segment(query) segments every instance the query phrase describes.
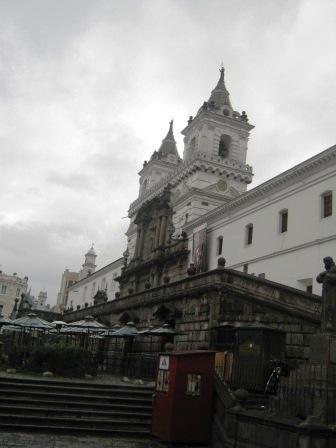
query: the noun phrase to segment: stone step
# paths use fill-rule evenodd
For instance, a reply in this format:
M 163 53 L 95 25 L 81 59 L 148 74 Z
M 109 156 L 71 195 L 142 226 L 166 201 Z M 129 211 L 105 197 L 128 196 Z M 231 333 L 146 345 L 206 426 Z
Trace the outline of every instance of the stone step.
M 0 388 L 0 400 L 6 398 L 29 399 L 52 400 L 62 402 L 66 402 L 74 400 L 78 401 L 96 403 L 115 403 L 134 404 L 148 406 L 152 404 L 152 393 L 150 394 L 140 396 L 134 395 L 130 392 L 117 395 L 109 395 L 105 394 L 99 395 L 86 395 L 85 391 L 81 391 L 81 394 L 75 393 L 78 391 L 74 391 L 65 393 L 61 390 L 57 392 L 53 391 L 39 391 L 28 389 L 22 390 L 14 389 Z
M 54 425 L 52 426 L 28 423 L 25 421 L 20 421 L 19 423 L 13 422 L 5 423 L 7 422 L 0 422 L 0 432 L 28 432 L 51 433 L 71 434 L 92 435 L 102 436 L 107 435 L 113 437 L 128 437 L 137 438 L 150 436 L 150 429 L 141 427 L 135 428 L 134 427 L 128 428 L 120 428 L 110 427 L 107 429 L 87 426 L 85 427 L 79 427 L 75 425 L 71 426 Z
M 84 433 L 103 433 L 123 435 L 149 435 L 151 427 L 153 387 L 113 384 L 99 384 L 65 381 L 24 379 L 20 378 L 8 378 L 0 377 L 0 431 L 11 430 L 20 430 L 63 431 L 67 433 L 79 432 Z
M 11 414 L 10 410 L 5 414 L 1 414 L 0 425 L 14 422 L 18 425 L 22 423 L 43 426 L 52 427 L 56 426 L 88 428 L 90 429 L 94 428 L 98 428 L 107 430 L 111 428 L 119 429 L 120 430 L 124 428 L 129 429 L 131 428 L 135 430 L 140 428 L 144 429 L 146 428 L 150 429 L 151 423 L 150 421 L 136 423 L 130 419 L 126 418 L 121 419 L 107 419 L 101 420 L 79 417 L 66 417 L 66 418 L 54 416 L 34 415 L 30 414 L 22 415 L 15 413 Z
M 140 422 L 151 421 L 151 412 L 145 412 L 141 410 L 135 410 L 131 408 L 127 410 L 105 411 L 94 409 L 81 409 L 83 408 L 69 406 L 57 408 L 52 406 L 34 406 L 27 404 L 24 406 L 18 404 L 4 405 L 0 404 L 0 417 L 1 419 L 8 414 L 12 414 L 30 416 L 44 416 L 47 418 L 52 416 L 66 418 L 89 418 L 93 420 L 101 419 L 102 420 L 119 420 L 126 419 L 135 422 Z
M 93 402 L 73 399 L 64 401 L 57 401 L 53 399 L 50 400 L 48 396 L 39 397 L 33 399 L 29 397 L 26 398 L 22 397 L 9 397 L 2 395 L 0 399 L 0 405 L 9 406 L 33 406 L 37 408 L 40 407 L 47 406 L 55 408 L 64 408 L 65 405 L 70 408 L 87 409 L 93 409 L 97 411 L 113 411 L 120 412 L 129 410 L 138 412 L 151 414 L 152 410 L 152 402 L 146 401 L 145 404 L 136 402 L 130 400 L 124 401 L 117 400 L 107 403 L 103 403 L 98 400 Z
M 41 391 L 45 391 L 45 390 L 58 392 L 71 393 L 84 391 L 85 395 L 96 394 L 100 394 L 102 393 L 115 396 L 116 395 L 132 393 L 133 396 L 147 396 L 153 389 L 153 387 L 144 386 L 122 385 L 110 385 L 86 383 L 62 383 L 58 381 L 43 381 L 39 382 L 31 380 L 27 381 L 11 380 L 5 380 L 0 377 L 0 387 L 1 389 L 10 387 L 19 390 L 25 390 L 28 388 L 31 390 Z

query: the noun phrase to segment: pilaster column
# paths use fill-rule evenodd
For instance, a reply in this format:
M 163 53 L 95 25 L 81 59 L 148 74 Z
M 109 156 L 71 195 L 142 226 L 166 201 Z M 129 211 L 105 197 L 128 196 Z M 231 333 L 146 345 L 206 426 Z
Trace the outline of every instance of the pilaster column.
M 154 247 L 155 248 L 157 248 L 159 245 L 160 228 L 161 226 L 161 218 L 160 216 L 157 220 L 156 228 L 155 232 Z
M 138 252 L 139 254 L 140 239 L 141 233 L 141 229 L 138 229 L 137 232 L 137 236 L 135 248 L 134 254 L 134 258 L 137 258 L 139 256 Z
M 144 239 L 146 231 L 145 229 L 141 229 L 141 231 L 139 239 L 138 256 L 138 257 L 142 258 L 143 253 L 143 249 Z
M 159 245 L 160 246 L 162 246 L 163 247 L 165 242 L 166 232 L 167 216 L 165 215 L 163 216 L 162 217 L 160 232 Z

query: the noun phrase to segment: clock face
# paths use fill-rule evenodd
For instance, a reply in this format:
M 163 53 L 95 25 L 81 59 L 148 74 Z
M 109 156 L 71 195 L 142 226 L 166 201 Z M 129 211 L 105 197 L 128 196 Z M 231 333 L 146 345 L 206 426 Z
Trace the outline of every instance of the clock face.
M 219 180 L 217 184 L 217 189 L 222 192 L 223 192 L 227 191 L 228 187 L 228 186 L 227 182 L 223 180 Z

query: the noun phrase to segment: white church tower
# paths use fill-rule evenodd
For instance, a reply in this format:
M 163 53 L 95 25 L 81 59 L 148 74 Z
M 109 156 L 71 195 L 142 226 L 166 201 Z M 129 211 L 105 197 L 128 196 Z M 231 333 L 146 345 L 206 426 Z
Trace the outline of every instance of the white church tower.
M 85 255 L 85 261 L 83 265 L 82 264 L 82 269 L 79 273 L 78 281 L 90 275 L 95 272 L 96 265 L 95 262 L 97 256 L 94 249 L 93 244 L 91 247 Z
M 204 102 L 194 118 L 190 116 L 187 127 L 181 132 L 184 136 L 184 144 L 183 163 L 186 174 L 182 183 L 176 190 L 181 192 L 189 190 L 184 200 L 176 201 L 176 214 L 181 215 L 182 209 L 189 222 L 246 191 L 248 185 L 253 180 L 252 168 L 246 164 L 248 141 L 249 134 L 254 126 L 250 125 L 245 112 L 240 113 L 234 110 L 231 104 L 229 95 L 224 82 L 224 67 L 220 71 L 220 77 L 218 83 L 211 93 L 209 100 Z
M 47 298 L 47 292 L 45 291 L 40 291 L 35 305 L 35 309 L 41 310 L 45 310 L 46 308 L 47 302 L 46 304 Z
M 159 149 L 154 151 L 149 161 L 150 162 L 145 161 L 142 169 L 139 173 L 140 177 L 139 184 L 140 182 L 139 197 L 146 196 L 146 193 L 152 188 L 156 186 L 158 182 L 174 173 L 176 169 L 182 162 L 182 160 L 179 155 L 173 133 L 173 119 L 170 123 L 168 132 Z
M 252 168 L 246 164 L 249 133 L 255 127 L 248 123 L 246 112 L 240 113 L 234 110 L 231 104 L 230 97 L 224 82 L 224 68 L 221 68 L 218 83 L 212 91 L 209 99 L 202 104 L 195 117 L 189 117 L 188 126 L 181 132 L 184 136 L 184 145 L 183 160 L 178 153 L 173 133 L 173 122 L 171 122 L 168 133 L 159 149 L 153 153 L 149 161 L 145 161 L 142 169 L 139 173 L 140 177 L 139 197 L 130 205 L 129 214 L 131 223 L 127 232 L 128 242 L 128 250 L 132 259 L 135 249 L 137 234 L 136 216 L 139 211 L 152 200 L 161 196 L 165 189 L 169 189 L 171 196 L 172 217 L 167 217 L 167 225 L 174 229 L 174 235 L 180 234 L 185 225 L 220 206 L 245 192 L 253 177 Z

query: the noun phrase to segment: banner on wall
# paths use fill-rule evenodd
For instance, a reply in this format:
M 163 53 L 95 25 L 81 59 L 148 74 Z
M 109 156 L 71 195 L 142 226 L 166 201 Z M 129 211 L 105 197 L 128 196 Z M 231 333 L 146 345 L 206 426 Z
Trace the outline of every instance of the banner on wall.
M 204 272 L 206 269 L 206 240 L 207 224 L 198 227 L 194 229 L 193 234 L 193 261 L 196 269 L 196 273 Z

